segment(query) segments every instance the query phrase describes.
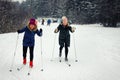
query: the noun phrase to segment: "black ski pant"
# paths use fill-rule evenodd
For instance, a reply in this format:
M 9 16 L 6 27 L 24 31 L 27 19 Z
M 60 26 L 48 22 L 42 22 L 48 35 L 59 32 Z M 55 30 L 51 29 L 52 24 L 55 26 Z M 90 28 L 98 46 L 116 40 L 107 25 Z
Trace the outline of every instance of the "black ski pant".
M 30 61 L 33 61 L 34 53 L 33 55 L 34 50 L 34 46 L 30 46 L 32 47 L 29 47 L 30 57 Z M 25 59 L 27 55 L 27 51 L 28 47 L 24 46 L 23 47 L 23 58 Z
M 68 54 L 68 47 L 65 43 L 65 58 L 67 58 Z M 60 53 L 61 55 L 62 53 L 63 45 L 62 47 L 61 45 L 59 49 Z

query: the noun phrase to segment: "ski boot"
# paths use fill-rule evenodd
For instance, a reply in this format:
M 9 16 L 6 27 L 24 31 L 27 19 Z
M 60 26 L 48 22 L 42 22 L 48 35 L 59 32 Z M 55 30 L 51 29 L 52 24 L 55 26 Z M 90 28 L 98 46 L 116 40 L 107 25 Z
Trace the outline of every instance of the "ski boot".
M 25 66 L 27 61 L 25 57 L 23 60 L 23 63 Z
M 33 66 L 33 61 L 30 61 L 29 65 L 31 69 Z
M 65 61 L 68 61 L 68 59 L 69 58 L 65 57 Z

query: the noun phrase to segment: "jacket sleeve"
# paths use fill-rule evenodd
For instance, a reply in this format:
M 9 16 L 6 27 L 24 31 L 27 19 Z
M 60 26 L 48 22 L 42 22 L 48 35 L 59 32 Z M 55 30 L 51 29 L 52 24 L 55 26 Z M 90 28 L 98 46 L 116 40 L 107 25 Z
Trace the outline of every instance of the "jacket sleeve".
M 42 31 L 41 33 L 38 29 L 34 32 L 39 36 L 42 36 Z
M 69 27 L 69 29 L 72 33 L 76 31 L 74 30 L 77 28 L 69 26 L 68 29 Z
M 18 33 L 23 33 L 25 31 L 26 27 L 25 27 L 20 30 L 18 30 Z
M 58 33 L 60 29 L 60 24 L 54 31 L 54 33 Z

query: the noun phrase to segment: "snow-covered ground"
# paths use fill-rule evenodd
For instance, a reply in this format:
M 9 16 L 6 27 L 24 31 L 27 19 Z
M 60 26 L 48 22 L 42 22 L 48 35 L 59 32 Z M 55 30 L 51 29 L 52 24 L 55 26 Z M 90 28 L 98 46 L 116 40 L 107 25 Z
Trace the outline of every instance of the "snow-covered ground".
M 22 64 L 22 42 L 23 34 L 19 34 L 18 44 L 15 57 L 14 65 L 12 70 L 14 71 L 10 72 L 9 71 L 14 53 L 17 37 L 18 33 L 14 33 L 0 34 L 0 80 L 120 80 L 120 28 L 104 28 L 97 24 L 91 25 L 71 25 L 75 27 L 76 27 L 76 32 L 73 34 L 71 34 L 71 45 L 69 49 L 69 62 L 71 65 L 71 67 L 68 67 L 64 61 L 64 49 L 63 52 L 63 59 L 61 63 L 58 60 L 59 49 L 58 40 L 58 34 L 53 34 L 54 29 L 59 25 L 55 23 L 50 26 L 41 26 L 40 24 L 39 28 L 42 27 L 44 32 L 43 31 L 42 43 L 43 63 L 43 67 L 44 71 L 42 73 L 41 68 L 42 68 L 41 59 L 41 38 L 36 35 L 36 41 L 34 53 L 34 66 L 29 77 L 27 74 L 29 69 L 29 64 L 26 65 L 21 71 L 17 71 L 17 68 L 21 66 Z M 78 62 L 75 62 L 75 50 L 76 47 L 76 51 Z M 52 52 L 54 54 L 53 61 L 50 61 L 52 56 Z M 27 60 L 29 63 L 29 50 L 27 56 Z M 53 52 L 54 43 L 55 43 L 55 47 Z M 74 39 L 75 41 L 75 48 L 74 48 Z

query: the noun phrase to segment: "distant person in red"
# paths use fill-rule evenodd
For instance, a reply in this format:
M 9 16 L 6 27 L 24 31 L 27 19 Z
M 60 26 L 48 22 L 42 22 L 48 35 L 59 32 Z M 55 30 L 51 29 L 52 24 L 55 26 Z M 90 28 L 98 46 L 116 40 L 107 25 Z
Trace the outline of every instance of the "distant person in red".
M 34 52 L 35 38 L 35 34 L 39 35 L 37 36 L 42 36 L 42 29 L 38 30 L 37 28 L 37 24 L 36 20 L 32 18 L 31 20 L 30 18 L 29 24 L 22 29 L 17 31 L 19 33 L 23 33 L 24 31 L 23 45 L 23 64 L 26 65 L 27 59 L 26 58 L 27 54 L 26 56 L 27 52 L 28 47 L 29 47 L 30 53 L 30 61 L 29 65 L 31 69 L 33 66 L 33 62 Z
M 45 20 L 43 18 L 42 21 L 42 25 L 44 25 Z

